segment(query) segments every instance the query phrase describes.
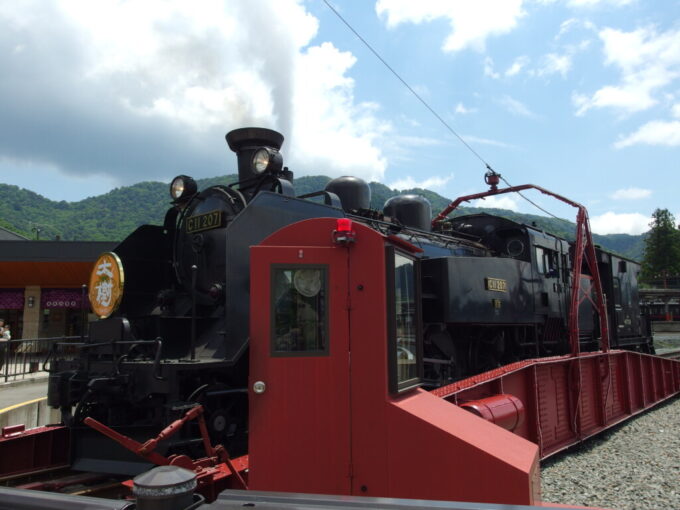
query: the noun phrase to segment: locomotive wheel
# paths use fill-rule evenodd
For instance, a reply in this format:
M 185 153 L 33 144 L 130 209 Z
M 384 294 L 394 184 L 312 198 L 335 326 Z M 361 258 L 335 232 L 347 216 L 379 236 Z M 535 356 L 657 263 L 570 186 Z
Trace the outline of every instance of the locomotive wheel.
M 207 417 L 207 423 L 208 429 L 212 435 L 218 437 L 225 434 L 228 428 L 229 422 L 229 418 L 226 410 L 217 410 Z

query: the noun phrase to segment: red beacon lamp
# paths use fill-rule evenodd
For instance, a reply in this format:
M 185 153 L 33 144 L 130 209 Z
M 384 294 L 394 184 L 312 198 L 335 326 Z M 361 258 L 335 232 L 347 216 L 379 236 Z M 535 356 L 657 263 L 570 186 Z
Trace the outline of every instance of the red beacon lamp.
M 333 232 L 332 236 L 333 238 L 333 242 L 337 244 L 346 244 L 355 242 L 356 233 L 352 228 L 352 220 L 348 218 L 338 218 L 336 222 L 336 228 Z

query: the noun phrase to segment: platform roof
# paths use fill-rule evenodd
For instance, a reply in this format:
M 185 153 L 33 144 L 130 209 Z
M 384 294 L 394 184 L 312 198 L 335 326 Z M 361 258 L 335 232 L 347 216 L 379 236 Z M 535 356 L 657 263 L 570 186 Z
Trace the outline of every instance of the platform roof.
M 102 252 L 111 250 L 119 243 L 111 242 L 89 241 L 40 241 L 19 240 L 15 241 L 0 241 L 0 262 L 74 262 L 83 261 L 94 262 Z
M 88 282 L 92 264 L 102 252 L 111 251 L 118 243 L 108 242 L 70 241 L 37 241 L 19 240 L 17 241 L 0 241 L 0 287 L 7 288 L 20 288 L 32 285 L 37 285 L 43 287 L 78 287 Z
M 0 227 L 0 241 L 13 241 L 26 240 L 25 237 L 10 230 Z

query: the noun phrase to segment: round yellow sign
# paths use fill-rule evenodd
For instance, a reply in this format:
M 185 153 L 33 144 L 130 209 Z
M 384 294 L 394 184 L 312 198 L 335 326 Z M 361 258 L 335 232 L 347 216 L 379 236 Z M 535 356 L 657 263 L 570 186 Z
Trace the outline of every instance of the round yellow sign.
M 109 317 L 118 307 L 123 296 L 124 280 L 124 272 L 122 263 L 119 257 L 113 252 L 105 252 L 99 256 L 90 275 L 89 290 L 89 298 L 93 312 L 103 319 Z

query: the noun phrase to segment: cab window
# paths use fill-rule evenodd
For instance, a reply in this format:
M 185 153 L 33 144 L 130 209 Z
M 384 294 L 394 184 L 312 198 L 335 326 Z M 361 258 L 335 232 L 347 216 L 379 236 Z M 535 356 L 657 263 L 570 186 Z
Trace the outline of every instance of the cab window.
M 543 274 L 549 277 L 558 277 L 558 260 L 559 260 L 557 252 L 537 246 L 535 249 L 537 270 L 539 274 Z
M 418 268 L 415 260 L 390 248 L 387 252 L 388 290 L 388 314 L 390 381 L 390 391 L 397 392 L 418 386 L 422 376 L 421 372 L 422 362 L 422 347 L 419 341 L 420 324 L 419 279 L 417 274 Z
M 539 247 L 535 247 L 537 269 L 539 274 L 544 274 L 545 272 L 545 256 L 543 248 Z
M 272 332 L 271 345 L 272 355 L 286 356 L 305 355 L 321 355 L 328 354 L 328 268 L 324 266 L 299 265 L 294 267 L 273 266 L 271 282 Z

